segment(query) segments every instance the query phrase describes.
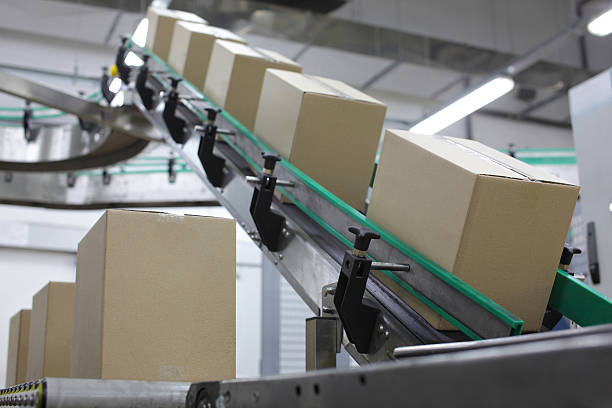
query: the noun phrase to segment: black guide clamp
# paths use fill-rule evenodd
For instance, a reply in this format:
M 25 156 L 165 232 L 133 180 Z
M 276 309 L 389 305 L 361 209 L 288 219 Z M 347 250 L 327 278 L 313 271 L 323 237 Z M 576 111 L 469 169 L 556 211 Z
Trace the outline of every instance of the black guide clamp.
M 100 85 L 101 92 L 104 98 L 109 105 L 116 95 L 115 93 L 110 90 L 109 86 L 112 79 L 108 73 L 108 67 L 105 66 L 101 68 L 103 72 L 102 75 Z
M 261 154 L 264 159 L 264 167 L 257 177 L 247 177 L 248 182 L 257 185 L 254 189 L 250 207 L 250 212 L 254 221 L 262 242 L 269 250 L 274 252 L 280 249 L 286 222 L 285 217 L 271 209 L 271 205 L 275 189 L 277 185 L 285 185 L 289 186 L 287 182 L 279 181 L 273 174 L 276 163 L 281 160 L 280 157 L 274 154 L 265 152 Z
M 402 271 L 406 272 L 410 270 L 410 265 L 374 262 L 366 256 L 371 240 L 381 238 L 378 234 L 360 227 L 349 227 L 349 231 L 355 235 L 354 248 L 345 252 L 340 273 L 336 287 L 334 298 L 334 305 L 341 320 L 350 342 L 354 344 L 359 353 L 368 353 L 375 326 L 380 310 L 368 299 L 364 297 L 367 281 L 371 270 L 383 270 Z
M 215 122 L 218 115 L 222 109 L 206 108 L 207 116 L 207 122 L 205 126 L 197 126 L 196 130 L 202 135 L 200 141 L 198 152 L 199 159 L 206 173 L 208 179 L 214 187 L 222 187 L 224 180 L 224 173 L 225 159 L 218 156 L 213 153 L 216 137 L 218 132 L 218 128 Z
M 182 118 L 178 117 L 176 114 L 177 107 L 179 103 L 179 94 L 177 90 L 178 86 L 182 79 L 181 78 L 169 77 L 171 84 L 171 88 L 167 95 L 163 112 L 163 118 L 171 136 L 174 141 L 179 144 L 184 144 L 187 140 L 189 136 L 189 131 L 186 125 L 186 121 Z
M 142 56 L 143 62 L 139 70 L 136 80 L 136 89 L 140 97 L 144 107 L 148 110 L 152 109 L 156 106 L 158 101 L 155 100 L 155 95 L 156 93 L 153 88 L 147 87 L 147 81 L 149 74 L 149 68 L 148 63 L 150 56 L 146 54 Z
M 569 266 L 575 254 L 581 254 L 582 250 L 578 248 L 574 247 L 567 243 L 565 243 L 560 260 L 559 268 L 567 272 L 569 272 Z M 569 273 L 571 274 L 573 275 L 573 273 Z
M 30 101 L 26 101 L 23 113 L 22 123 L 24 131 L 24 136 L 27 143 L 35 141 L 36 135 L 31 126 L 31 120 L 33 114 Z
M 121 44 L 117 51 L 115 63 L 118 71 L 118 75 L 121 80 L 125 85 L 129 85 L 130 79 L 131 67 L 125 63 L 126 56 L 130 50 L 126 45 L 128 38 L 127 36 L 121 36 Z
M 169 183 L 174 184 L 176 181 L 177 174 L 174 168 L 175 163 L 175 159 L 174 157 L 170 157 L 168 161 L 168 179 Z
M 6 171 L 4 175 L 4 181 L 7 183 L 11 183 L 13 179 L 13 173 L 10 171 Z

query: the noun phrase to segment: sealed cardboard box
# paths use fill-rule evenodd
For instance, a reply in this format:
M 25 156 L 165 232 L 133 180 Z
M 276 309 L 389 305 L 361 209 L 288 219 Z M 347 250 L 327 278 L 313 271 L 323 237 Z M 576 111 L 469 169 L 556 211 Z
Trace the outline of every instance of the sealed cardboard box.
M 184 21 L 202 24 L 207 24 L 206 20 L 192 13 L 177 10 L 161 9 L 149 7 L 147 14 L 148 24 L 147 34 L 145 46 L 163 60 L 167 62 L 174 31 L 175 23 L 179 21 Z
M 268 69 L 265 75 L 254 130 L 259 137 L 285 158 L 344 201 L 360 211 L 364 209 L 365 201 L 371 178 L 377 149 L 386 112 L 386 105 L 340 81 L 281 70 Z
M 204 94 L 214 102 L 226 110 L 249 129 L 253 130 L 265 72 L 267 68 L 274 68 L 297 72 L 301 72 L 301 65 L 275 52 L 258 48 L 252 48 L 236 42 L 221 40 L 217 40 L 214 45 L 204 88 Z
M 437 136 L 418 135 L 406 131 L 388 130 L 385 137 L 367 216 L 410 246 L 517 316 L 524 320 L 524 331 L 536 331 L 540 329 L 579 191 L 578 187 L 475 141 Z M 393 288 L 420 314 L 438 329 L 453 329 L 452 325 L 383 277 L 383 279 Z
M 215 40 L 219 39 L 246 44 L 244 39 L 229 31 L 224 29 L 196 23 L 184 22 L 176 22 L 168 59 L 168 64 L 178 73 L 193 84 L 199 89 L 203 90 L 206 76 Z
M 75 284 L 66 282 L 50 282 L 46 286 L 34 295 L 32 303 L 32 310 L 30 322 L 27 373 L 27 382 L 45 377 L 70 377 L 70 367 Z
M 20 311 L 10 319 L 9 332 L 9 339 L 7 361 L 6 387 L 26 382 L 27 357 L 28 353 L 31 310 L 24 309 Z
M 78 245 L 74 330 L 71 376 L 81 378 L 145 380 L 197 381 L 235 378 L 235 287 L 236 283 L 235 260 L 235 220 L 196 216 L 179 216 L 164 213 L 110 210 L 105 213 Z

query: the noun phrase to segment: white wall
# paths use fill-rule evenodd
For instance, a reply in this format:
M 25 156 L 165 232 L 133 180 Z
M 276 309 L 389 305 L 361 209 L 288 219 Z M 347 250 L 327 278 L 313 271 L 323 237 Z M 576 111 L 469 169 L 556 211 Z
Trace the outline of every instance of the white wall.
M 0 385 L 5 383 L 9 320 L 19 309 L 31 307 L 31 297 L 50 280 L 63 281 L 75 281 L 77 243 L 102 214 L 103 210 L 74 211 L 0 205 L 0 228 L 3 232 L 0 239 Z M 239 226 L 237 226 L 237 288 L 236 305 L 237 377 L 255 377 L 260 375 L 261 343 L 261 253 Z M 222 207 L 183 207 L 179 208 L 151 208 L 145 210 L 162 211 L 178 214 L 206 215 L 230 218 L 229 213 Z

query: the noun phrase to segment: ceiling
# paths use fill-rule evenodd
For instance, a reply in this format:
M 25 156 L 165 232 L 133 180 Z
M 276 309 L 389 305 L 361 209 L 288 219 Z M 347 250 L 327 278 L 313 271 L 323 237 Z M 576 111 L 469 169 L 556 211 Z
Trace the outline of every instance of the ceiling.
M 515 76 L 518 85 L 512 93 L 487 106 L 485 113 L 525 121 L 534 121 L 556 126 L 569 126 L 567 88 L 612 65 L 612 38 L 594 38 L 565 28 L 582 14 L 588 16 L 612 5 L 612 1 L 528 0 L 393 0 L 304 1 L 288 0 L 255 1 L 239 0 L 172 0 L 169 7 L 196 12 L 214 24 L 234 30 L 248 39 L 253 45 L 276 50 L 299 61 L 307 72 L 341 79 L 377 97 L 410 100 L 418 109 L 402 111 L 400 119 L 409 122 L 477 84 L 539 44 L 548 41 L 565 30 L 565 36 L 552 47 L 544 47 L 527 67 Z M 132 31 L 142 17 L 149 2 L 142 0 L 4 0 L 0 6 L 0 47 L 11 47 L 4 60 L 4 64 L 52 69 L 74 75 L 97 76 L 100 66 L 112 56 L 120 34 Z M 56 58 L 40 60 L 30 48 L 17 46 L 34 41 L 57 50 Z

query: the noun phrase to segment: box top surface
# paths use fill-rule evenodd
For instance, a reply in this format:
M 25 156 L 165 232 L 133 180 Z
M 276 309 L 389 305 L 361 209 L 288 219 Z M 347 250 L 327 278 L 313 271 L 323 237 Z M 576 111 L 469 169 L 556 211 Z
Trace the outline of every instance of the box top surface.
M 184 21 L 207 24 L 206 20 L 192 13 L 178 10 L 166 9 L 154 8 L 150 7 L 149 12 L 157 15 L 163 17 L 168 17 L 173 18 L 177 20 Z
M 381 105 L 385 104 L 354 88 L 341 81 L 323 77 L 303 74 L 284 70 L 272 69 L 267 69 L 269 73 L 299 90 L 305 93 L 315 93 L 334 96 Z
M 288 65 L 301 66 L 298 63 L 288 58 L 277 52 L 260 48 L 252 48 L 247 45 L 233 41 L 221 40 L 217 40 L 216 44 L 222 47 L 231 53 L 238 56 L 243 56 L 261 59 L 273 60 L 274 62 L 283 63 Z
M 408 131 L 400 130 L 386 130 L 397 136 L 426 150 L 437 156 L 454 164 L 473 174 L 511 178 L 521 180 L 539 181 L 549 183 L 575 186 L 571 183 L 552 175 L 545 171 L 527 164 L 476 141 L 435 135 L 433 136 L 416 134 Z
M 187 21 L 181 21 L 177 22 L 178 27 L 179 26 L 190 32 L 208 35 L 219 39 L 235 41 L 236 42 L 241 42 L 246 44 L 246 40 L 230 31 L 219 27 L 210 26 L 205 24 L 195 22 Z

